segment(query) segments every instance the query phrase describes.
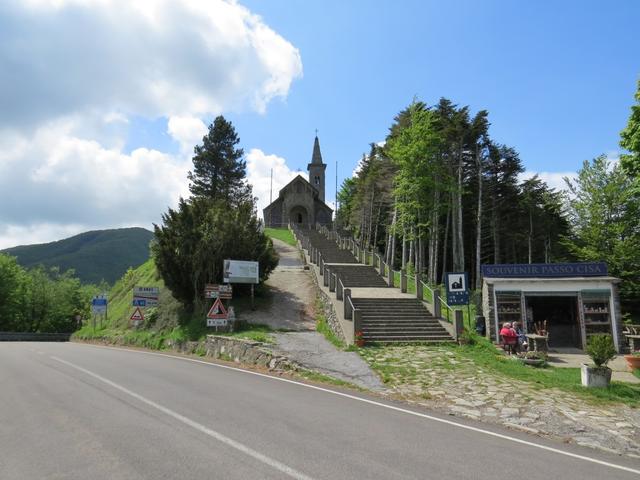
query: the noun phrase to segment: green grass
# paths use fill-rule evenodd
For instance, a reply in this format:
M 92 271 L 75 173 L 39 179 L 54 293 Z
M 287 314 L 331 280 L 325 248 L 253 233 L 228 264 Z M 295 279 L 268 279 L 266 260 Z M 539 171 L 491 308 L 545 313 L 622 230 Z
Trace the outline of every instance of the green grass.
M 344 342 L 332 331 L 327 321 L 326 317 L 324 313 L 321 299 L 317 296 L 316 303 L 316 328 L 318 332 L 322 334 L 325 338 L 337 348 L 343 350 L 346 346 Z
M 296 246 L 297 244 L 295 238 L 293 234 L 289 229 L 285 228 L 265 228 L 265 234 L 270 237 L 280 240 L 292 246 Z
M 634 376 L 637 376 L 635 377 L 640 378 L 640 369 L 634 369 L 632 372 Z
M 573 393 L 587 399 L 598 402 L 620 402 L 635 406 L 640 406 L 640 385 L 617 382 L 612 382 L 609 389 L 597 388 L 586 388 L 581 385 L 580 368 L 560 368 L 556 367 L 538 368 L 530 367 L 501 355 L 493 344 L 482 338 L 476 337 L 478 344 L 471 346 L 448 346 L 456 355 L 473 360 L 475 365 L 493 373 L 503 376 L 531 383 L 538 388 L 554 388 Z
M 297 375 L 307 380 L 314 382 L 328 384 L 337 386 L 341 387 L 345 387 L 361 391 L 364 391 L 364 389 L 358 386 L 343 380 L 339 379 L 314 371 L 310 370 L 303 369 L 296 371 Z

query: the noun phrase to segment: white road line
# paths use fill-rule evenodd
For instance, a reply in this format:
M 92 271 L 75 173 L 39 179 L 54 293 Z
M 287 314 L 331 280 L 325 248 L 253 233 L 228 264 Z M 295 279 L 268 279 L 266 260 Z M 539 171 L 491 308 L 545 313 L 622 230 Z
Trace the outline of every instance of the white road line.
M 253 458 L 297 480 L 313 480 L 312 478 L 278 461 L 256 451 L 247 446 L 228 437 L 178 413 L 124 387 L 108 379 L 77 365 L 55 356 L 49 358 L 75 369 L 100 381 L 132 397 L 141 402 L 146 404 L 175 419 Z
M 372 400 L 333 390 L 292 380 L 230 366 L 184 357 L 163 353 L 115 347 L 102 346 L 89 344 L 73 343 L 75 345 L 123 351 L 165 357 L 227 369 L 243 373 L 301 386 L 384 408 L 411 415 L 463 429 L 472 431 L 516 443 L 540 449 L 573 458 L 640 475 L 640 470 L 596 459 L 536 443 L 520 439 L 507 435 L 440 418 Z

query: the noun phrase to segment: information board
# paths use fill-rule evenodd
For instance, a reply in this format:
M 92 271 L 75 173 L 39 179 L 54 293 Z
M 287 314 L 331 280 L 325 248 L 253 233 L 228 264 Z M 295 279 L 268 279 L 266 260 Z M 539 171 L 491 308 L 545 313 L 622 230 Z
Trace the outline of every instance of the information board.
M 255 284 L 259 283 L 259 263 L 255 261 L 243 261 L 226 259 L 223 264 L 223 279 L 224 283 L 240 283 Z
M 468 277 L 466 272 L 448 272 L 446 275 L 446 284 L 447 304 L 451 306 L 458 305 L 468 305 L 469 301 Z

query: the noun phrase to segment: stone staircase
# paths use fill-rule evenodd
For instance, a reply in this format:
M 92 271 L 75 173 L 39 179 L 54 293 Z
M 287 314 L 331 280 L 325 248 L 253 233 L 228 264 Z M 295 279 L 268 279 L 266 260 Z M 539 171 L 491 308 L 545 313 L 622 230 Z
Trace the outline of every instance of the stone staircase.
M 338 244 L 333 240 L 328 239 L 325 235 L 314 230 L 305 230 L 303 235 L 307 235 L 313 246 L 319 250 L 322 255 L 324 263 L 349 263 L 356 264 L 359 262 L 349 250 L 339 248 Z
M 342 282 L 345 288 L 365 288 L 388 287 L 387 283 L 379 274 L 374 267 L 360 264 L 352 265 L 342 265 L 326 264 L 331 273 L 335 273 Z
M 365 342 L 386 343 L 431 343 L 453 341 L 452 336 L 428 310 L 423 302 L 409 296 L 389 287 L 387 283 L 373 266 L 360 264 L 351 251 L 339 248 L 338 243 L 330 239 L 324 234 L 315 230 L 301 230 L 300 234 L 306 237 L 311 245 L 320 252 L 324 265 L 331 275 L 336 274 L 344 287 L 351 290 L 351 297 L 349 301 L 359 313 L 359 329 L 362 330 Z
M 361 328 L 365 342 L 386 343 L 419 342 L 431 343 L 452 341 L 452 337 L 440 323 L 425 307 L 423 303 L 416 299 L 404 298 L 352 298 L 352 302 L 355 308 L 361 311 Z

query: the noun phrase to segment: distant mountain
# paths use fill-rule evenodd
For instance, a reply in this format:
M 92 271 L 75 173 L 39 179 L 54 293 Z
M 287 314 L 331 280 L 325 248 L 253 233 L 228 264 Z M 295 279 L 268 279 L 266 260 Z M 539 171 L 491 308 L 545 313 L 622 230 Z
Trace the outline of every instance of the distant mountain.
M 147 261 L 150 255 L 149 244 L 153 237 L 153 233 L 143 228 L 125 228 L 121 229 L 102 230 L 86 232 L 72 237 L 51 243 L 21 246 L 11 248 L 1 251 L 16 257 L 20 265 L 27 268 L 43 265 L 47 267 L 58 266 L 62 272 L 73 268 L 77 277 L 84 283 L 99 283 L 102 279 L 112 284 L 122 276 L 129 267 L 136 267 Z

